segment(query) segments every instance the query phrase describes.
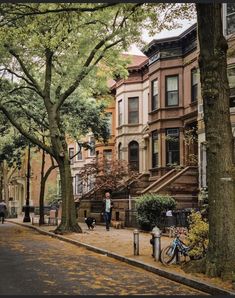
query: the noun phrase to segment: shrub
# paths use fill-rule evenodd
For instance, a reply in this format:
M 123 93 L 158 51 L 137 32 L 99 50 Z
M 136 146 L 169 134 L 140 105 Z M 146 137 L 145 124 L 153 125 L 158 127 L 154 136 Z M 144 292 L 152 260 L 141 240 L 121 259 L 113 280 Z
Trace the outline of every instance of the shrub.
M 189 230 L 186 242 L 189 246 L 193 247 L 189 252 L 189 256 L 192 258 L 198 258 L 196 257 L 201 256 L 205 255 L 208 245 L 209 227 L 208 223 L 204 220 L 203 219 L 201 213 L 193 211 L 188 217 L 189 221 Z
M 176 204 L 175 200 L 171 197 L 167 195 L 146 194 L 138 198 L 137 199 L 136 204 L 137 216 L 137 220 L 140 226 L 143 230 L 150 230 L 156 225 L 158 225 L 162 210 L 163 211 L 169 209 L 174 209 L 176 205 Z

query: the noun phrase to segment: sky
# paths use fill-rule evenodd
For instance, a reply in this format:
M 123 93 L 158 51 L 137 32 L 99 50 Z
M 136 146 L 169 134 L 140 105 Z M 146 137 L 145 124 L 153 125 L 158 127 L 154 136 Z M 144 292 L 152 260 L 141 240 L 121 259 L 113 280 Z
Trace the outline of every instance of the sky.
M 195 23 L 196 23 L 196 19 L 192 19 L 194 20 L 183 20 L 179 23 L 183 26 L 180 28 L 178 28 L 173 30 L 167 31 L 169 30 L 164 30 L 161 32 L 152 37 L 148 36 L 149 35 L 145 32 L 143 35 L 143 38 L 146 43 L 150 43 L 153 39 L 159 39 L 177 36 L 179 35 L 186 30 L 192 25 Z M 144 55 L 137 47 L 135 44 L 133 44 L 128 51 L 129 54 L 140 55 Z

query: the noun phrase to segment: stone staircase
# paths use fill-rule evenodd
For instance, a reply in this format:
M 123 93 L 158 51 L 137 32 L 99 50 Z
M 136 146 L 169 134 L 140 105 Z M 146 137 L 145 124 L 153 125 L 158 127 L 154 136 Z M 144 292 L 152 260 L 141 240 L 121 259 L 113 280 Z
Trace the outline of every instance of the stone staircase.
M 198 167 L 194 166 L 188 166 L 180 170 L 176 169 L 172 169 L 164 175 L 158 179 L 154 181 L 150 181 L 149 175 L 145 175 L 139 180 L 133 182 L 130 192 L 133 197 L 137 197 L 144 194 L 149 193 L 164 194 L 168 194 L 175 198 L 177 204 L 177 208 L 186 208 L 197 207 L 198 203 L 198 197 L 197 199 L 198 191 Z M 145 188 L 143 187 L 145 184 Z
M 154 177 L 150 177 L 150 173 L 142 173 L 135 179 L 129 183 L 129 193 L 132 199 L 136 198 L 144 194 L 149 193 L 164 194 L 168 194 L 175 198 L 177 204 L 177 208 L 186 208 L 197 207 L 198 203 L 198 168 L 195 166 L 188 166 L 181 169 L 173 169 L 171 170 L 161 177 L 153 180 Z M 124 200 L 128 200 L 128 191 L 127 187 L 121 186 L 117 191 L 113 192 L 112 196 L 115 201 Z M 82 199 L 88 199 L 94 197 L 94 193 L 95 192 L 91 191 L 85 195 Z M 102 200 L 102 191 L 98 190 L 95 195 L 96 199 L 94 200 Z

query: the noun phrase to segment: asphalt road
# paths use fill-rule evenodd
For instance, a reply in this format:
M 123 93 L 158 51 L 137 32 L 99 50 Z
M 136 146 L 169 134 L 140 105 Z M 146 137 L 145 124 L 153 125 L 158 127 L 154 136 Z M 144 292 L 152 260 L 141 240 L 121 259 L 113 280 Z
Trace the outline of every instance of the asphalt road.
M 90 295 L 203 295 L 204 293 L 191 288 L 169 280 L 146 271 L 110 258 L 53 238 L 39 234 L 35 231 L 9 223 L 0 224 L 0 295 Z

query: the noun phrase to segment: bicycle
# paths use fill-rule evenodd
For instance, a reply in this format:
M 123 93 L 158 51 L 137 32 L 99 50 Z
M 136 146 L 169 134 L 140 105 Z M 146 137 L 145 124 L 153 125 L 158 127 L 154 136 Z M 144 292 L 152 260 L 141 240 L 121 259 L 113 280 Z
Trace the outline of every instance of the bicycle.
M 168 265 L 172 264 L 175 259 L 178 264 L 181 256 L 184 256 L 184 260 L 186 263 L 186 259 L 188 256 L 190 260 L 197 260 L 203 258 L 206 252 L 206 251 L 203 247 L 203 251 L 202 254 L 195 256 L 190 256 L 189 253 L 190 250 L 193 249 L 193 246 L 188 246 L 181 240 L 180 239 L 178 233 L 173 240 L 171 244 L 161 250 L 160 256 L 160 260 L 164 265 Z

